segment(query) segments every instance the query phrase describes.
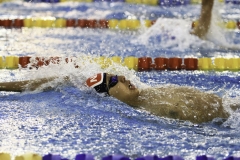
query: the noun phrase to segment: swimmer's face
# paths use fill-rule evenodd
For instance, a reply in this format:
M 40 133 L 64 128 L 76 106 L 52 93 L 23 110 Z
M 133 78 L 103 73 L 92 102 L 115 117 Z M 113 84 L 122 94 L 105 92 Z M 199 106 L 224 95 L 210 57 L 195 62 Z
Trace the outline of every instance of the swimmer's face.
M 109 95 L 118 99 L 119 100 L 124 102 L 128 104 L 131 104 L 131 102 L 136 100 L 138 98 L 139 94 L 139 90 L 128 80 L 126 80 L 124 76 L 118 76 L 110 74 L 107 74 L 107 79 L 106 77 L 107 82 L 107 86 L 109 87 L 109 92 Z M 113 87 L 110 87 L 108 86 L 111 86 L 111 84 L 109 84 L 111 77 L 117 78 L 117 82 L 118 81 Z

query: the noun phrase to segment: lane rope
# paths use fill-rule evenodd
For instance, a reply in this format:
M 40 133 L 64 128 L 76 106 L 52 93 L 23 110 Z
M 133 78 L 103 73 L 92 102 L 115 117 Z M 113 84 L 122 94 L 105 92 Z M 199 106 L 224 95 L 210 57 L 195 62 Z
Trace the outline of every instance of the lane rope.
M 16 18 L 8 18 L 0 17 L 0 27 L 7 29 L 18 28 L 36 28 L 34 27 L 43 28 L 66 28 L 70 27 L 83 28 L 94 28 L 109 29 L 130 30 L 137 30 L 144 26 L 148 28 L 152 26 L 156 21 L 157 20 L 151 20 L 147 19 L 143 20 L 135 19 L 76 19 L 68 18 L 70 19 L 51 17 L 38 17 Z M 225 20 L 220 22 L 217 24 L 223 28 L 224 28 L 232 30 L 240 30 L 240 20 Z M 198 20 L 194 20 L 192 23 L 192 28 L 196 27 L 198 24 Z
M 26 154 L 15 156 L 14 160 L 68 160 L 70 159 L 61 157 L 61 155 L 51 154 L 44 155 L 42 156 L 38 154 L 34 153 L 26 153 Z M 185 159 L 180 156 L 175 156 L 170 155 L 165 157 L 159 157 L 156 155 L 148 155 L 146 156 L 138 157 L 133 160 L 183 160 Z M 101 160 L 130 160 L 132 159 L 128 157 L 123 155 L 107 155 L 109 156 L 102 157 Z M 77 154 L 74 159 L 75 160 L 94 160 L 94 156 L 90 154 Z M 0 159 L 3 160 L 11 160 L 11 155 L 8 153 L 0 153 Z M 200 156 L 198 156 L 194 159 L 199 160 L 214 160 L 214 158 L 210 156 L 202 155 Z M 228 157 L 223 159 L 224 160 L 238 160 L 240 159 L 239 157 L 229 156 Z
M 129 56 L 124 58 L 117 56 L 109 57 L 105 57 L 102 56 L 93 58 L 88 57 L 94 63 L 98 63 L 102 68 L 106 68 L 110 66 L 114 63 L 117 63 L 127 67 L 130 69 L 133 69 L 137 71 L 150 71 L 154 70 L 159 71 L 174 70 L 178 71 L 183 70 L 188 70 L 192 71 L 196 70 L 215 71 L 240 71 L 240 58 L 238 57 L 227 58 L 223 57 L 219 57 L 211 58 L 207 57 L 195 58 L 190 57 L 188 58 L 172 57 L 168 58 L 164 57 L 154 57 L 156 58 L 148 57 L 139 57 Z M 87 57 L 47 57 L 42 57 L 20 56 L 22 57 L 14 56 L 0 56 L 0 69 L 11 69 L 30 68 L 28 69 L 34 68 L 38 68 L 43 66 L 47 66 L 51 64 L 70 63 L 74 64 L 76 68 L 78 67 L 75 62 L 79 59 Z

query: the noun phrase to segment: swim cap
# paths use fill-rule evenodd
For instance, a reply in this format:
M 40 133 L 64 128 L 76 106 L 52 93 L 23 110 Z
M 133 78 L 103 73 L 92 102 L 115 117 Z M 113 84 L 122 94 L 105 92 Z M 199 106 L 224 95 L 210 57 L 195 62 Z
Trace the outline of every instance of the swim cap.
M 106 73 L 99 73 L 87 79 L 86 82 L 87 86 L 90 87 L 94 88 L 98 93 L 102 93 L 104 92 L 108 93 L 108 91 L 106 81 Z

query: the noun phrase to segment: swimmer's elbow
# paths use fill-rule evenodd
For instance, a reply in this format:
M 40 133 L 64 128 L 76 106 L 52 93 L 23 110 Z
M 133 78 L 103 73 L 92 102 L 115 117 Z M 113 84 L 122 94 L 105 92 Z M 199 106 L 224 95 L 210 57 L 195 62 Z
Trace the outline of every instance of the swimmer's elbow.
M 179 119 L 179 112 L 171 110 L 171 112 L 170 110 L 168 114 L 169 118 L 178 119 Z
M 194 35 L 200 38 L 201 39 L 205 40 L 206 39 L 206 35 L 208 31 L 208 29 L 198 28 L 200 27 L 196 28 L 192 31 L 190 31 L 190 34 Z

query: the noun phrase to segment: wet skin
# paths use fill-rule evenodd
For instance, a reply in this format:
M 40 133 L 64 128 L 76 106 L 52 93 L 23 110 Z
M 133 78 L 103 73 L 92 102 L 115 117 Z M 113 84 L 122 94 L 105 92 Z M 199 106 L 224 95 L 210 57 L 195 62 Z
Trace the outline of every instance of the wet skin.
M 222 103 L 222 99 L 216 95 L 199 91 L 193 88 L 187 87 L 183 87 L 177 86 L 173 87 L 150 88 L 142 90 L 137 89 L 133 84 L 123 76 L 118 76 L 118 83 L 113 87 L 109 88 L 109 95 L 116 98 L 121 101 L 133 107 L 136 107 L 156 115 L 158 116 L 183 120 L 187 120 L 196 123 L 208 122 L 218 117 L 223 118 L 227 118 L 229 115 L 223 107 Z M 109 82 L 110 77 L 116 75 L 107 74 L 107 87 Z
M 130 105 L 133 106 L 137 105 L 136 103 L 138 102 L 139 90 L 128 80 L 126 80 L 125 76 L 118 76 L 118 82 L 115 86 L 110 88 L 109 91 L 109 95 L 116 98 L 121 101 Z M 109 81 L 111 76 L 116 76 L 112 74 L 107 74 L 107 79 L 106 77 L 107 85 L 108 87 L 109 85 Z
M 212 9 L 214 4 L 214 0 L 202 0 L 201 13 L 200 17 L 198 21 L 199 22 L 197 26 L 195 27 L 191 33 L 191 34 L 195 34 L 193 35 L 197 36 L 202 39 L 206 39 L 206 36 L 209 30 L 211 22 L 212 14 Z

